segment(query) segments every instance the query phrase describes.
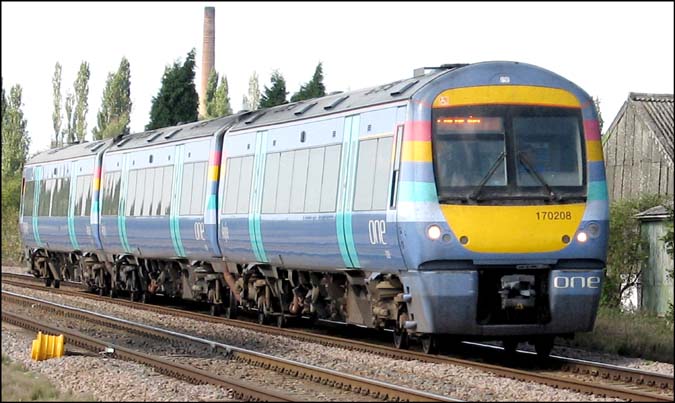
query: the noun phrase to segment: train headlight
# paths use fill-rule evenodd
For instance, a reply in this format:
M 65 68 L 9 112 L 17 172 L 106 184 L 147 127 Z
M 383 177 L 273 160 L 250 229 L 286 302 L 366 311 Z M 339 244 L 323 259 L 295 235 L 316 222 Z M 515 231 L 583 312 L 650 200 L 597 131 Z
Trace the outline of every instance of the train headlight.
M 430 225 L 427 229 L 427 235 L 429 239 L 434 240 L 438 240 L 441 236 L 441 229 L 438 225 L 432 224 L 434 225 Z
M 586 230 L 591 238 L 597 238 L 600 234 L 600 225 L 594 222 L 589 224 L 586 228 Z
M 588 237 L 588 236 L 585 231 L 580 231 L 577 235 L 576 237 L 577 241 L 581 243 L 585 243 L 587 241 Z

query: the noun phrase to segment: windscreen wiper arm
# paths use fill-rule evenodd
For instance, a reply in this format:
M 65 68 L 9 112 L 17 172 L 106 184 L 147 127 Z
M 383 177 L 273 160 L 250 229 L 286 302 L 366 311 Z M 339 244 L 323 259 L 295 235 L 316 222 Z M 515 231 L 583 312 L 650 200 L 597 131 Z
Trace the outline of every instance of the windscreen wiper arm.
M 548 193 L 550 200 L 559 200 L 560 198 L 552 189 L 549 185 L 534 168 L 531 163 L 526 156 L 521 150 L 517 155 L 519 160 L 526 168 L 544 187 Z
M 475 200 L 484 187 L 487 182 L 491 177 L 497 169 L 502 160 L 505 158 L 505 151 L 502 151 L 501 153 L 492 165 L 490 169 L 487 174 L 483 177 L 481 181 L 473 192 L 469 196 L 468 194 L 468 199 Z

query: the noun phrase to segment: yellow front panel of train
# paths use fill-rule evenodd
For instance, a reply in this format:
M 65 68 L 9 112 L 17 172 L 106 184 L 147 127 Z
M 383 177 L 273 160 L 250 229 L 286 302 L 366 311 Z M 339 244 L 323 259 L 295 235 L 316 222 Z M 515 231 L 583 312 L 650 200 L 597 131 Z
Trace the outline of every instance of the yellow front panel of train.
M 583 216 L 586 204 L 577 204 L 525 206 L 477 206 L 441 205 L 442 212 L 457 238 L 468 237 L 468 242 L 463 246 L 472 252 L 489 253 L 538 253 L 559 251 L 569 244 L 562 241 L 565 236 L 572 241 Z

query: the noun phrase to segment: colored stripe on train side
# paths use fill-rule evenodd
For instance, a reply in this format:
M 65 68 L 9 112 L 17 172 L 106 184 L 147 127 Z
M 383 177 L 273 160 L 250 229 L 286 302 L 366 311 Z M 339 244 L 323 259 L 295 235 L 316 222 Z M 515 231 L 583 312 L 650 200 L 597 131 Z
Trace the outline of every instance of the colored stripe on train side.
M 68 208 L 67 218 L 69 238 L 70 238 L 71 244 L 74 250 L 78 250 L 80 249 L 75 232 L 74 217 L 74 213 L 75 197 L 70 197 L 70 200 Z M 75 195 L 77 180 L 75 169 L 75 164 L 71 163 L 71 167 L 72 171 L 70 179 L 70 195 Z
M 170 209 L 170 217 L 169 222 L 172 242 L 176 256 L 184 257 L 186 255 L 182 243 L 180 233 L 179 218 L 179 206 L 181 198 L 182 180 L 183 175 L 184 145 L 177 145 L 175 151 L 175 165 L 173 181 L 173 198 Z
M 256 137 L 253 188 L 254 193 L 252 198 L 248 216 L 249 232 L 251 247 L 256 258 L 260 262 L 269 262 L 264 249 L 261 231 L 261 215 L 262 193 L 262 188 L 264 180 L 264 173 L 266 160 L 267 144 L 267 131 L 256 132 Z

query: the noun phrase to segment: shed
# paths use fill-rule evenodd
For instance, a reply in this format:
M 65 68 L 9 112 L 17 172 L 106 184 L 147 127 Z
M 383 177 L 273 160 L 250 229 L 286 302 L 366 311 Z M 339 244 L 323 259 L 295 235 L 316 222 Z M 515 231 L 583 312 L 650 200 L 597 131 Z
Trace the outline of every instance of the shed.
M 668 255 L 664 242 L 661 238 L 666 234 L 666 224 L 670 218 L 668 210 L 663 206 L 657 206 L 639 213 L 635 217 L 640 223 L 640 234 L 647 242 L 649 246 L 649 257 L 642 271 L 639 295 L 639 305 L 642 310 L 662 317 L 668 310 L 669 304 L 673 302 L 673 278 L 668 276 L 668 272 L 673 270 L 673 259 Z
M 611 201 L 637 197 L 643 194 L 673 195 L 673 167 L 674 99 L 672 94 L 648 94 L 631 92 L 607 131 L 603 137 L 603 150 L 605 159 L 608 193 Z

